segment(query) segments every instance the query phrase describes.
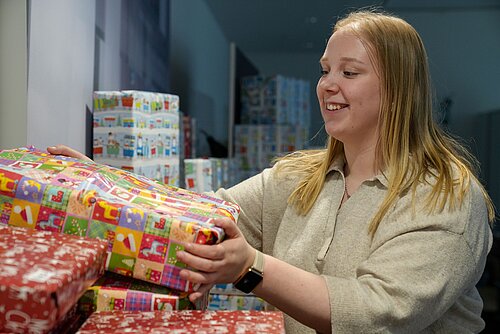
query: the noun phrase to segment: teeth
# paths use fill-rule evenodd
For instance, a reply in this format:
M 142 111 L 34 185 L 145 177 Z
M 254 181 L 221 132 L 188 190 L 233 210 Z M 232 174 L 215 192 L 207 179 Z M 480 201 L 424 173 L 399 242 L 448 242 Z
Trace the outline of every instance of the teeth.
M 332 110 L 338 110 L 342 108 L 342 106 L 338 104 L 328 104 L 327 103 L 326 108 L 331 111 Z

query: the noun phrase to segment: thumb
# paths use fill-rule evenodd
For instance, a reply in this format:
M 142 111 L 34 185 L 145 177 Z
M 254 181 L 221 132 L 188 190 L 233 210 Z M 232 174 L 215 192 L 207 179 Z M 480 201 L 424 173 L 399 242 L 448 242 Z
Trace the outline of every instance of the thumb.
M 242 234 L 242 233 L 234 222 L 228 218 L 217 218 L 213 220 L 214 225 L 223 229 L 226 235 L 226 238 L 235 238 L 243 235 Z

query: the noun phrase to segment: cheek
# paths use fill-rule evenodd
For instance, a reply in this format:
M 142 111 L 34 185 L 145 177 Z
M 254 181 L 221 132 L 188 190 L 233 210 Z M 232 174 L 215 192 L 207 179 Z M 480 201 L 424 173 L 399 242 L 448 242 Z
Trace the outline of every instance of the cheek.
M 316 94 L 319 102 L 321 102 L 321 93 L 322 95 L 321 91 L 322 91 L 320 86 L 321 84 L 319 80 L 316 86 Z

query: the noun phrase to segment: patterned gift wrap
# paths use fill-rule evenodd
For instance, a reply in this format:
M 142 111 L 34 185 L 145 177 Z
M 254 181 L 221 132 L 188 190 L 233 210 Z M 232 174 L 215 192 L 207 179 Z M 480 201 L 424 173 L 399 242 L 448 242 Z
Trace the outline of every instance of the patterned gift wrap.
M 78 302 L 80 312 L 89 315 L 95 311 L 127 310 L 134 311 L 167 311 L 189 309 L 193 309 L 197 306 L 190 302 L 188 298 L 188 293 L 169 289 L 163 286 L 154 284 L 108 272 L 100 278 L 89 288 Z
M 239 213 L 239 207 L 231 203 L 176 187 L 166 185 L 139 175 L 108 166 L 61 156 L 56 156 L 31 148 L 0 151 L 0 224 L 47 230 L 108 240 L 106 270 L 182 291 L 193 291 L 192 283 L 179 278 L 179 272 L 186 265 L 176 260 L 176 252 L 184 249 L 183 242 L 194 242 L 202 244 L 216 244 L 224 238 L 223 230 L 213 225 L 212 219 L 218 217 L 229 217 L 235 222 Z
M 208 297 L 208 303 L 207 310 L 257 310 L 262 311 L 267 310 L 271 307 L 267 303 L 267 302 L 260 298 L 254 295 L 240 295 L 222 294 L 210 293 Z
M 93 119 L 93 156 L 96 162 L 127 170 L 162 182 L 174 186 L 179 186 L 180 146 L 180 128 L 179 99 L 177 95 L 140 91 L 95 91 L 93 95 L 94 100 Z
M 77 333 L 81 334 L 100 333 L 123 333 L 132 331 L 136 333 L 248 333 L 257 333 L 261 334 L 272 333 L 285 333 L 283 313 L 276 311 L 265 312 L 261 311 L 186 311 L 160 312 L 107 311 L 95 312 L 90 316 Z
M 274 307 L 261 298 L 253 294 L 246 294 L 238 290 L 230 283 L 223 284 L 217 284 L 213 286 L 209 292 L 207 310 L 250 310 L 269 311 L 274 310 Z
M 63 320 L 78 299 L 86 290 L 104 271 L 107 244 L 105 241 L 55 233 L 48 231 L 39 231 L 0 225 L 0 332 L 19 333 L 47 333 Z

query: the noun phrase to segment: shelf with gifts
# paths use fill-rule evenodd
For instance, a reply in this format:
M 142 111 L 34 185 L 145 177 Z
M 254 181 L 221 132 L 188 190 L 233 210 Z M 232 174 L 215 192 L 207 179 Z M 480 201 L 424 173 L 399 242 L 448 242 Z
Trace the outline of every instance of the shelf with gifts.
M 236 182 L 243 180 L 258 173 L 270 165 L 273 158 L 286 153 L 305 148 L 308 141 L 311 109 L 310 104 L 310 85 L 308 81 L 279 75 L 268 76 L 256 75 L 241 78 L 241 98 L 240 123 L 234 125 L 234 157 L 236 161 L 238 173 Z

